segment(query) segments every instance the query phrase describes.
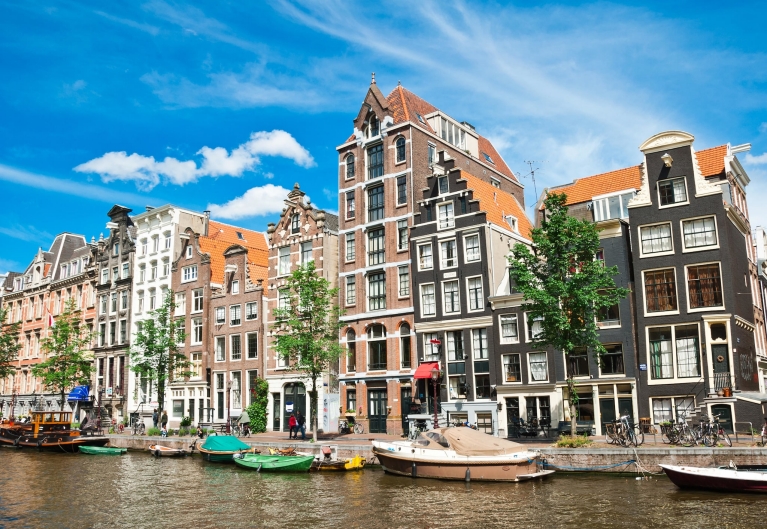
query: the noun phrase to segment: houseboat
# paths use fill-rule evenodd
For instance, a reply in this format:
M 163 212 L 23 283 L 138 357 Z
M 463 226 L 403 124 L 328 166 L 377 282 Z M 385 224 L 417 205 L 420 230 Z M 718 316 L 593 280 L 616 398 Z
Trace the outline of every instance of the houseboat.
M 40 450 L 74 453 L 82 446 L 105 446 L 109 439 L 103 436 L 87 435 L 83 431 L 71 428 L 72 412 L 60 411 L 56 412 L 31 411 L 30 416 L 30 422 L 3 421 L 0 425 L 0 445 L 22 448 L 36 448 Z

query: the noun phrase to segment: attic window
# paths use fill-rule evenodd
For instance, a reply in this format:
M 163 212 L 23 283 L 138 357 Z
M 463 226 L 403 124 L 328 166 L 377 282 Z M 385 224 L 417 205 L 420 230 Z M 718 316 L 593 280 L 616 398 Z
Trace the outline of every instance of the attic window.
M 500 188 L 500 181 L 491 177 L 491 184 L 493 187 Z
M 481 153 L 486 160 L 488 162 L 494 165 L 494 162 L 491 157 L 487 153 L 483 152 Z
M 418 119 L 420 122 L 425 124 L 425 122 L 421 114 L 420 113 L 416 113 L 416 115 Z
M 244 240 L 244 237 L 242 233 L 238 231 L 236 233 L 239 240 Z
M 513 216 L 509 215 L 505 217 L 507 222 L 511 228 L 513 232 L 518 232 L 518 225 L 517 218 Z

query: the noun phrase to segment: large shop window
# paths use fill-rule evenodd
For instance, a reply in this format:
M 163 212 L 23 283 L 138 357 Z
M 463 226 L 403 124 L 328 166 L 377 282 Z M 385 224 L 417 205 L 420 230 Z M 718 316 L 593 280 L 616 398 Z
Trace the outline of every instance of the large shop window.
M 672 267 L 668 269 L 644 272 L 646 307 L 647 312 L 656 312 L 677 311 L 677 302 L 675 276 L 675 271 Z
M 720 271 L 718 262 L 713 264 L 699 265 L 692 265 L 687 268 L 690 308 L 718 307 L 723 305 L 722 290 Z
M 717 245 L 717 235 L 715 219 L 713 216 L 704 218 L 683 221 L 683 227 L 684 243 L 685 249 L 700 248 Z
M 648 332 L 650 349 L 651 371 L 651 379 L 673 379 L 676 365 L 676 377 L 682 378 L 700 377 L 700 362 L 698 325 L 680 325 L 666 327 L 650 328 Z

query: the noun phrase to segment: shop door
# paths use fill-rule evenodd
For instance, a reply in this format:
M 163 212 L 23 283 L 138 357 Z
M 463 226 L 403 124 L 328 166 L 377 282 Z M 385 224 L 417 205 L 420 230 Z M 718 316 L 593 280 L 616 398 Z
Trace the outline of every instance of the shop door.
M 369 427 L 370 433 L 386 433 L 387 405 L 387 394 L 386 390 L 369 390 L 368 400 L 369 420 L 370 425 Z
M 723 428 L 727 433 L 732 434 L 733 430 L 732 409 L 730 405 L 723 404 L 721 405 L 715 405 L 711 406 L 711 410 L 712 416 L 719 415 L 719 421 Z
M 292 412 L 294 415 L 300 411 L 306 420 L 306 424 L 309 424 L 309 419 L 306 414 L 306 391 L 304 385 L 301 383 L 292 383 L 286 385 L 284 389 L 284 400 L 285 406 L 283 406 L 284 416 L 282 427 L 283 431 L 289 431 L 289 418 Z M 287 407 L 292 404 L 292 411 L 287 411 Z
M 407 417 L 410 412 L 411 405 L 412 399 L 412 389 L 408 387 L 402 387 L 401 390 L 401 396 L 400 400 L 401 404 L 401 416 L 403 433 L 407 436 L 409 428 L 409 423 Z

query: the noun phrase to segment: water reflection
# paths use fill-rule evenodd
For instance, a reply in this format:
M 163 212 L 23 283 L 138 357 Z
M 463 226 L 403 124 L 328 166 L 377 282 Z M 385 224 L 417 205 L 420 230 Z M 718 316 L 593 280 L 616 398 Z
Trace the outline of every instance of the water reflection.
M 647 481 L 604 475 L 576 476 L 559 475 L 544 483 L 505 484 L 445 482 L 390 476 L 375 468 L 358 473 L 284 474 L 261 474 L 226 465 L 205 463 L 200 458 L 157 459 L 138 452 L 118 457 L 50 454 L 2 449 L 0 455 L 3 470 L 0 480 L 0 527 L 118 527 L 122 528 L 233 527 L 367 527 L 371 528 L 468 527 L 533 527 L 537 529 L 573 524 L 594 529 L 628 525 L 636 527 L 757 527 L 763 521 L 765 500 L 761 496 L 716 494 L 680 491 L 664 477 Z

